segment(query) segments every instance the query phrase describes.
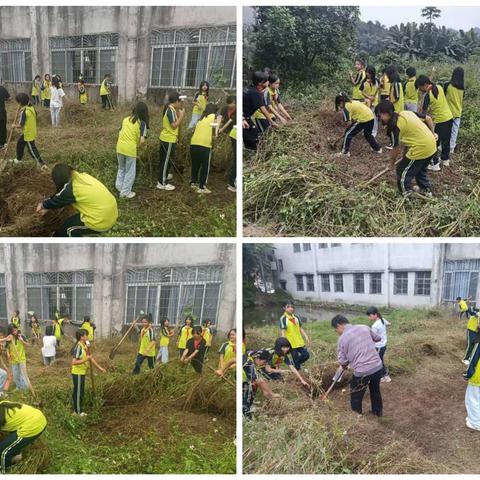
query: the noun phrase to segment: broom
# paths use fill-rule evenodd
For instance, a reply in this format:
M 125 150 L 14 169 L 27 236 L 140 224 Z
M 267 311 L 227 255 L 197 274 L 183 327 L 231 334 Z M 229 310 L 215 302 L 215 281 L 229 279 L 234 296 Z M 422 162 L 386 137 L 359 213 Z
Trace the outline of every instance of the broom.
M 120 340 L 117 344 L 117 345 L 113 347 L 109 355 L 110 360 L 113 360 L 120 346 L 124 341 L 127 337 L 133 328 L 138 322 L 140 319 L 140 317 L 144 315 L 144 311 L 142 309 L 139 316 L 138 315 L 134 321 Z
M 6 146 L 4 148 L 4 152 L 2 160 L 0 162 L 0 171 L 1 173 L 4 169 L 6 165 L 6 159 L 9 145 L 13 136 L 14 129 L 14 125 L 16 125 L 17 120 L 18 116 L 21 106 L 18 106 L 15 114 L 14 121 L 12 125 L 11 130 L 8 137 Z

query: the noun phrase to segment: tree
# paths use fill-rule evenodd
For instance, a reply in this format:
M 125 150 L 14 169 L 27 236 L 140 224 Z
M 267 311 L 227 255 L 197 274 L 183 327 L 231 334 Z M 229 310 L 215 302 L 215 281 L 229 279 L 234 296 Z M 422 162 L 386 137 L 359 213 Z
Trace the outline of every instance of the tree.
M 441 10 L 439 8 L 435 7 L 423 7 L 421 11 L 421 16 L 427 19 L 428 19 L 428 23 L 433 26 L 433 20 L 436 19 L 440 18 L 441 14 Z

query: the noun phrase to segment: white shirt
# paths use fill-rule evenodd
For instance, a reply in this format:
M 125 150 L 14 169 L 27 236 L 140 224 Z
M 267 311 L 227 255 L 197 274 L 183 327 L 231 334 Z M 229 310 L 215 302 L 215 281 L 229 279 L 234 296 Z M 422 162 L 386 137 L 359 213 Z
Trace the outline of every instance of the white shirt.
M 387 344 L 387 326 L 391 324 L 384 318 L 383 319 L 384 323 L 383 324 L 381 319 L 377 319 L 373 324 L 371 328 L 374 333 L 381 337 L 380 341 L 375 343 L 376 348 L 381 348 L 386 346 Z
M 65 95 L 65 94 L 62 88 L 58 88 L 50 87 L 51 93 L 51 99 L 50 104 L 52 107 L 59 108 L 63 107 L 63 100 L 62 100 Z
M 56 338 L 55 336 L 44 336 L 43 338 L 43 342 L 42 353 L 43 357 L 55 357 L 56 353 L 56 347 L 57 343 Z

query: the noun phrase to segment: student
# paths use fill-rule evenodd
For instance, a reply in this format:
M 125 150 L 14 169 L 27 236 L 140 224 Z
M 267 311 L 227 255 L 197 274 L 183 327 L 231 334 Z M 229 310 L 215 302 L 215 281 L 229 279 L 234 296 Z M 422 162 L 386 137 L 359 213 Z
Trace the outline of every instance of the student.
M 206 343 L 202 336 L 202 328 L 199 326 L 194 326 L 192 330 L 192 338 L 189 339 L 186 344 L 186 349 L 183 351 L 181 359 L 183 363 L 190 363 L 196 372 L 200 374 L 202 373 L 203 365 L 205 357 L 206 349 Z
M 449 166 L 450 142 L 453 120 L 453 116 L 445 96 L 442 86 L 434 84 L 426 75 L 420 75 L 417 79 L 415 83 L 416 88 L 420 89 L 425 94 L 421 111 L 423 114 L 428 113 L 432 118 L 435 123 L 435 132 L 438 136 L 437 142 L 437 146 L 441 146 L 441 161 L 444 166 Z M 431 162 L 429 169 L 436 171 L 440 171 L 440 164 L 437 152 Z
M 375 333 L 367 325 L 351 325 L 343 315 L 337 315 L 332 319 L 331 324 L 339 336 L 337 344 L 337 359 L 341 367 L 345 369 L 350 365 L 353 369 L 353 374 L 350 386 L 351 409 L 362 416 L 362 401 L 368 385 L 371 399 L 371 412 L 378 417 L 383 416 L 383 406 L 380 388 L 380 384 L 384 368 L 374 343 L 380 341 L 381 337 Z
M 102 104 L 102 109 L 109 109 L 109 110 L 113 108 L 113 106 L 111 98 L 111 94 L 112 78 L 110 74 L 105 74 L 100 86 L 100 93 Z
M 201 81 L 199 88 L 194 97 L 193 104 L 193 108 L 191 120 L 189 124 L 188 129 L 194 128 L 202 116 L 204 112 L 208 102 L 209 96 L 209 83 L 206 81 Z
M 225 133 L 229 135 L 231 143 L 231 158 L 228 176 L 229 176 L 229 181 L 227 186 L 227 190 L 236 193 L 236 141 L 237 137 L 236 114 L 236 97 L 232 95 L 227 97 L 226 101 L 226 105 L 217 116 L 216 122 L 220 125 L 219 134 Z
M 55 318 L 52 320 L 53 334 L 56 339 L 56 346 L 60 348 L 60 343 L 64 335 L 64 329 L 63 331 L 64 323 L 69 323 L 67 322 L 69 321 L 65 322 L 65 318 Z
M 25 347 L 28 343 L 17 327 L 13 324 L 9 324 L 7 330 L 7 337 L 1 338 L 0 342 L 5 343 L 12 368 L 13 380 L 18 390 L 24 390 L 29 388 L 29 381 L 26 377 L 26 356 Z
M 65 94 L 58 77 L 54 76 L 52 80 L 51 93 L 50 108 L 52 127 L 55 128 L 59 126 L 60 122 L 60 112 L 63 107 L 63 101 Z
M 45 74 L 44 79 L 42 83 L 40 88 L 41 90 L 41 98 L 43 102 L 43 106 L 46 108 L 50 108 L 51 90 L 51 78 L 49 74 Z
M 161 360 L 162 364 L 168 363 L 169 359 L 169 349 L 170 337 L 174 336 L 174 331 L 169 329 L 169 319 L 163 319 L 160 324 L 160 342 L 159 351 L 156 359 L 157 361 Z
M 432 196 L 431 187 L 427 173 L 427 168 L 437 151 L 433 122 L 429 116 L 422 115 L 409 111 L 395 112 L 393 104 L 387 100 L 382 100 L 376 109 L 382 123 L 387 126 L 388 132 L 393 136 L 390 166 L 393 169 L 398 158 L 402 153 L 400 149 L 400 144 L 407 148 L 396 168 L 398 191 L 406 197 L 413 194 L 412 180 L 414 179 L 424 195 Z
M 273 110 L 272 105 L 272 99 L 270 95 L 268 78 L 261 93 L 263 97 L 263 102 L 264 108 L 261 107 L 254 112 L 252 119 L 254 121 L 257 128 L 260 136 L 264 135 L 268 130 L 271 124 L 269 118 L 273 121 L 281 120 L 276 116 Z
M 71 372 L 73 383 L 73 395 L 72 393 L 74 415 L 75 414 L 83 417 L 87 415 L 83 410 L 83 404 L 85 389 L 85 379 L 88 369 L 94 366 L 103 373 L 107 371 L 98 364 L 88 349 L 87 344 L 88 332 L 82 329 L 76 330 L 76 343 L 71 351 L 72 357 L 71 366 L 72 364 Z
M 288 122 L 287 118 L 283 116 L 281 111 L 277 108 L 278 104 L 275 101 L 274 97 L 278 99 L 275 89 L 271 87 L 270 81 L 272 81 L 276 84 L 279 84 L 279 77 L 268 72 L 269 77 L 268 78 L 267 88 L 264 89 L 263 93 L 265 106 L 272 119 L 279 122 L 284 125 Z M 255 112 L 253 118 L 262 133 L 265 133 L 269 127 L 269 123 L 261 109 L 260 109 Z
M 363 131 L 364 136 L 367 141 L 374 152 L 381 154 L 382 149 L 375 139 L 372 133 L 375 125 L 375 116 L 368 106 L 358 100 L 351 101 L 346 93 L 342 92 L 335 97 L 335 107 L 336 111 L 341 110 L 345 121 L 351 123 L 345 131 L 342 151 L 334 155 L 337 156 L 345 156 L 350 157 L 350 145 L 354 137 L 358 134 Z
M 83 322 L 80 327 L 80 329 L 86 330 L 88 334 L 88 338 L 86 339 L 90 342 L 93 342 L 94 340 L 95 331 L 96 327 L 91 321 L 91 320 L 90 316 L 84 316 Z
M 386 73 L 386 69 L 385 67 L 382 71 L 382 75 L 380 79 L 380 100 L 388 100 L 390 97 L 390 93 L 391 85 L 387 74 Z
M 187 341 L 192 337 L 193 317 L 187 316 L 185 319 L 184 324 L 180 330 L 180 334 L 178 340 L 177 347 L 180 360 L 182 357 L 184 349 L 185 351 Z
M 162 115 L 162 129 L 160 135 L 160 169 L 158 181 L 156 187 L 161 190 L 165 190 L 170 191 L 175 189 L 175 186 L 168 183 L 172 176 L 169 172 L 170 166 L 170 162 L 174 162 L 179 133 L 179 127 L 184 117 L 185 113 L 182 101 L 178 92 L 171 92 L 168 96 L 168 102 L 165 106 Z
M 354 65 L 355 69 L 354 73 L 350 72 L 350 79 L 353 86 L 352 99 L 360 102 L 364 102 L 364 97 L 361 92 L 360 87 L 366 78 L 365 61 L 361 59 L 356 59 Z
M 41 79 L 40 75 L 36 75 L 32 83 L 32 91 L 31 89 L 32 103 L 34 105 L 39 105 L 40 103 L 41 83 Z
M 366 69 L 366 77 L 360 86 L 361 93 L 365 100 L 365 104 L 374 112 L 379 100 L 380 83 L 376 77 L 376 72 L 375 67 L 369 65 Z M 376 137 L 378 132 L 378 119 L 376 115 L 374 117 L 374 126 L 372 132 L 373 137 Z
M 116 151 L 117 154 L 118 168 L 116 180 L 116 188 L 120 193 L 120 197 L 130 199 L 136 196 L 132 189 L 135 180 L 136 172 L 136 163 L 138 155 L 138 147 L 142 147 L 145 142 L 149 125 L 149 111 L 147 105 L 143 102 L 138 102 L 134 107 L 131 115 L 123 119 L 117 142 Z
M 82 105 L 86 105 L 88 102 L 88 94 L 86 89 L 85 84 L 83 79 L 79 79 L 77 86 L 77 88 L 79 95 L 79 103 Z
M 19 310 L 15 310 L 14 314 L 11 318 L 11 324 L 15 325 L 15 327 L 19 329 L 21 325 L 20 324 L 20 314 Z
M 479 336 L 479 319 L 478 314 L 473 313 L 468 316 L 467 330 L 466 334 L 467 340 L 467 346 L 466 351 L 464 357 L 462 361 L 464 364 L 468 366 L 470 362 L 470 358 L 474 347 L 476 343 Z
M 45 335 L 43 338 L 43 346 L 41 350 L 42 351 L 43 361 L 45 366 L 48 366 L 55 361 L 57 341 L 57 339 L 54 334 L 54 325 L 47 325 L 45 331 Z
M 416 69 L 413 67 L 408 67 L 406 70 L 406 74 L 408 78 L 404 84 L 404 92 L 405 110 L 410 111 L 417 112 L 419 99 L 418 94 L 418 90 L 415 85 L 416 79 Z
M 42 434 L 46 427 L 47 421 L 43 413 L 38 409 L 28 405 L 14 402 L 2 401 L 0 404 L 0 430 L 7 434 L 0 442 L 0 466 L 2 474 L 6 474 L 8 467 L 22 460 L 22 450 L 27 446 L 31 444 Z
M 227 337 L 228 341 L 222 344 L 218 352 L 219 354 L 219 358 L 218 371 L 224 374 L 226 370 L 235 368 L 235 363 L 231 362 L 236 360 L 236 329 L 232 329 L 228 332 Z
M 10 101 L 10 95 L 4 85 L 0 85 L 0 150 L 4 149 L 7 145 L 7 114 L 5 106 L 5 102 Z M 1 78 L 0 81 L 1 84 Z
M 472 298 L 470 297 L 464 299 L 461 297 L 456 297 L 456 301 L 458 306 L 460 319 L 462 319 L 465 315 L 468 320 L 470 316 L 475 314 L 475 313 L 469 306 L 467 302 Z
M 61 163 L 54 166 L 52 173 L 52 177 L 57 193 L 37 205 L 37 214 L 44 215 L 48 210 L 61 208 L 71 205 L 78 212 L 65 220 L 63 227 L 56 231 L 54 237 L 77 237 L 109 231 L 116 223 L 118 216 L 118 212 L 116 199 L 100 181 L 88 174 L 79 172 L 67 164 Z
M 203 324 L 202 331 L 202 336 L 204 339 L 206 343 L 205 360 L 209 359 L 208 358 L 208 353 L 211 346 L 212 345 L 213 335 L 211 327 L 211 322 L 209 319 L 205 319 Z
M 279 89 L 280 85 L 280 78 L 276 75 L 270 73 L 269 80 L 269 85 L 268 90 L 269 88 L 270 95 L 272 102 L 272 106 L 281 117 L 288 122 L 288 121 L 292 121 L 292 118 L 288 112 L 285 108 L 283 104 Z
M 37 166 L 41 168 L 47 168 L 45 163 L 42 158 L 35 143 L 35 141 L 37 134 L 37 115 L 35 110 L 29 101 L 28 95 L 24 93 L 18 93 L 15 98 L 18 104 L 21 106 L 19 119 L 17 123 L 12 126 L 15 128 L 22 128 L 22 134 L 17 141 L 16 154 L 16 158 L 11 161 L 16 164 L 20 162 L 23 158 L 25 147 L 27 147 L 29 152 L 33 159 L 37 162 Z
M 390 85 L 389 99 L 394 106 L 394 110 L 398 113 L 404 110 L 404 95 L 403 88 L 398 70 L 395 66 L 391 65 L 385 69 L 385 73 L 388 78 Z
M 385 367 L 384 358 L 385 353 L 387 348 L 387 328 L 390 324 L 380 313 L 376 307 L 369 307 L 366 313 L 369 319 L 372 323 L 372 331 L 382 339 L 374 344 L 382 361 L 383 367 L 383 375 L 380 382 L 391 382 L 391 379 L 388 373 L 388 369 Z
M 140 332 L 140 343 L 135 365 L 132 373 L 135 375 L 140 373 L 141 366 L 145 359 L 147 360 L 149 369 L 153 369 L 155 365 L 155 358 L 156 354 L 155 349 L 155 337 L 153 328 L 151 324 L 151 317 L 145 314 L 142 318 L 142 328 Z
M 305 342 L 310 343 L 310 341 L 304 329 L 303 329 L 301 321 L 294 315 L 295 308 L 292 302 L 286 302 L 283 308 L 284 312 L 279 322 L 280 336 L 286 338 L 289 342 L 291 346 L 291 352 L 295 369 L 300 370 L 302 366 L 310 357 L 310 355 L 305 345 Z
M 32 345 L 35 345 L 37 340 L 40 341 L 40 325 L 38 319 L 34 313 L 31 317 L 30 322 L 30 326 L 32 334 Z
M 451 81 L 446 83 L 444 87 L 445 96 L 453 117 L 452 125 L 452 129 L 450 141 L 450 153 L 453 153 L 457 144 L 457 138 L 460 125 L 463 107 L 464 89 L 465 91 L 464 82 L 464 69 L 461 67 L 456 67 L 452 73 Z
M 206 107 L 202 115 L 196 125 L 190 144 L 190 150 L 192 166 L 191 167 L 191 180 L 190 187 L 200 194 L 209 194 L 212 192 L 207 188 L 208 176 L 210 169 L 211 158 L 213 149 L 213 139 L 215 131 L 211 124 L 215 122 L 215 115 L 217 111 L 217 105 L 209 103 Z

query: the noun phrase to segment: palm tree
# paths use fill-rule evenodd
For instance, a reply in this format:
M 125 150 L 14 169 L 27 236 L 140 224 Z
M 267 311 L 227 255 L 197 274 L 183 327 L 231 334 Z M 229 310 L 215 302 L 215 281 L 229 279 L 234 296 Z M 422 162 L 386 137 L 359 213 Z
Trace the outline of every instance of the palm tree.
M 429 24 L 432 25 L 434 19 L 438 19 L 441 15 L 441 11 L 439 8 L 435 7 L 423 7 L 421 11 L 421 16 L 427 19 Z

